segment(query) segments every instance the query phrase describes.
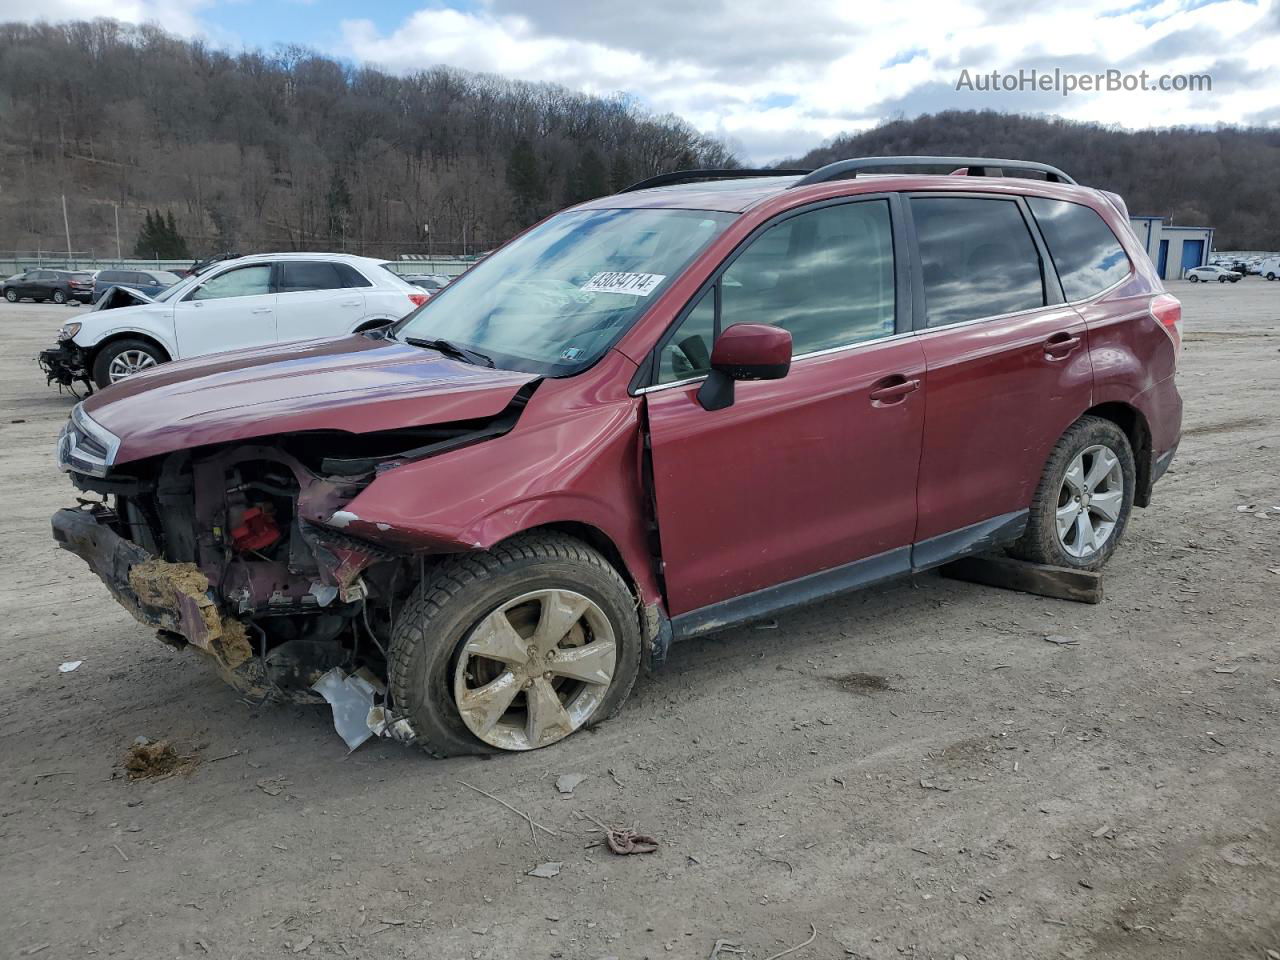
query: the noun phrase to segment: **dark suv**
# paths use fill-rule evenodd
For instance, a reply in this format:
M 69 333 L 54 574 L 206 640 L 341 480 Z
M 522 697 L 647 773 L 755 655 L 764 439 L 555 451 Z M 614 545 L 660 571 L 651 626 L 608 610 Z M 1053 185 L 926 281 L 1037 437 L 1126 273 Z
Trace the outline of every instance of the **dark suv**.
M 124 286 L 141 292 L 150 298 L 154 298 L 158 294 L 182 279 L 176 274 L 168 271 L 158 270 L 123 269 L 105 269 L 97 272 L 94 278 L 92 300 L 96 303 L 108 289 L 114 286 Z
M 86 271 L 74 271 L 47 269 L 35 269 L 6 278 L 0 288 L 0 293 L 10 304 L 26 298 L 41 302 L 50 301 L 60 304 L 71 302 L 90 303 L 93 289 L 93 273 Z
M 1031 561 L 1095 571 L 1118 548 L 1133 506 L 1147 506 L 1179 443 L 1182 404 L 1175 382 L 1182 314 L 1129 227 L 1123 201 L 1042 164 L 971 158 L 869 158 L 837 162 L 812 172 L 697 171 L 660 176 L 553 216 L 495 252 L 389 330 L 165 364 L 114 385 L 77 406 L 60 439 L 59 460 L 78 490 L 111 499 L 55 514 L 54 538 L 87 561 L 121 603 L 169 642 L 203 650 L 233 683 L 262 697 L 325 697 L 359 719 L 349 743 L 378 732 L 414 741 L 437 754 L 530 749 L 553 743 L 615 712 L 645 663 L 661 662 L 671 640 L 717 631 L 794 606 L 925 570 L 970 553 L 1002 548 Z M 876 176 L 887 165 L 917 172 Z

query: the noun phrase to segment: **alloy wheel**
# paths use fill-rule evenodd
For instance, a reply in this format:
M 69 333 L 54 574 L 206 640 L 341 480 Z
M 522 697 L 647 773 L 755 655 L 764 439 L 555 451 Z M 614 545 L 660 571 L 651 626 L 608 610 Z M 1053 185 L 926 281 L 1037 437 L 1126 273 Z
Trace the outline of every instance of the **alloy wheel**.
M 135 349 L 123 351 L 112 358 L 108 369 L 108 375 L 111 383 L 115 383 L 145 369 L 156 366 L 157 361 L 153 356 L 141 350 Z
M 1124 478 L 1119 456 L 1106 445 L 1092 445 L 1080 452 L 1072 461 L 1066 473 L 1058 498 L 1056 525 L 1058 538 L 1064 550 L 1072 557 L 1086 559 L 1097 553 L 1112 535 L 1120 518 L 1124 503 Z
M 606 697 L 617 668 L 618 650 L 613 628 L 602 608 L 585 595 L 563 589 L 545 589 L 519 595 L 483 618 L 467 637 L 459 653 L 454 672 L 454 700 L 463 723 L 479 740 L 501 749 L 518 751 L 535 749 L 556 742 L 584 726 Z

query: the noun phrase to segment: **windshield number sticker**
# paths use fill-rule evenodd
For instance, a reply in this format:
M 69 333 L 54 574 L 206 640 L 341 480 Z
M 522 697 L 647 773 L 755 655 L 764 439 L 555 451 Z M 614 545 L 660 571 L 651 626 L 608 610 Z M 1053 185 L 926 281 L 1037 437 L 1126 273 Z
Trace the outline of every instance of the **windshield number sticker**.
M 586 292 L 613 293 L 646 297 L 665 279 L 665 275 L 622 272 L 602 272 L 594 275 L 580 289 Z

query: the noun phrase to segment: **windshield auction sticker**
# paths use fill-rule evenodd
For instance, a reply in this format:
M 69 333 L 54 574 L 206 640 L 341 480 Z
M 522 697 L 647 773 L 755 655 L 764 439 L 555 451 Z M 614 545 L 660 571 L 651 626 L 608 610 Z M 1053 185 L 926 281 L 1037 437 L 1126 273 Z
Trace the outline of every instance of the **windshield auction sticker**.
M 646 297 L 665 279 L 665 275 L 621 272 L 603 272 L 595 274 L 580 290 L 587 292 L 615 293 Z

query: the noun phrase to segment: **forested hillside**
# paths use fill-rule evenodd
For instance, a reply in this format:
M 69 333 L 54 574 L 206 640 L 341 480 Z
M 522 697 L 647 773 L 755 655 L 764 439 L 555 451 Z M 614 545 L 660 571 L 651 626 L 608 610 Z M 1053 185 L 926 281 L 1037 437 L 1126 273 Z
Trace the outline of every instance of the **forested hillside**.
M 1129 132 L 1093 124 L 983 111 L 952 111 L 892 122 L 863 133 L 841 137 L 785 165 L 813 166 L 850 156 L 929 155 L 969 155 L 1032 159 L 1057 165 L 1082 183 L 1113 190 L 1124 196 L 1132 214 L 1171 216 L 1178 224 L 1214 226 L 1217 249 L 1280 250 L 1280 130 L 1225 128 L 1210 131 L 1174 129 Z
M 101 20 L 55 25 L 0 24 L 0 250 L 65 249 L 60 194 L 67 197 L 73 248 L 114 256 L 117 204 L 123 253 L 130 256 L 149 208 L 173 220 L 193 254 L 232 250 L 340 248 L 377 255 L 416 251 L 456 252 L 485 249 L 554 208 L 611 191 L 648 174 L 685 167 L 737 165 L 728 149 L 674 117 L 650 117 L 622 97 L 607 99 L 439 67 L 404 78 L 342 63 L 300 48 L 229 54 L 152 29 Z

